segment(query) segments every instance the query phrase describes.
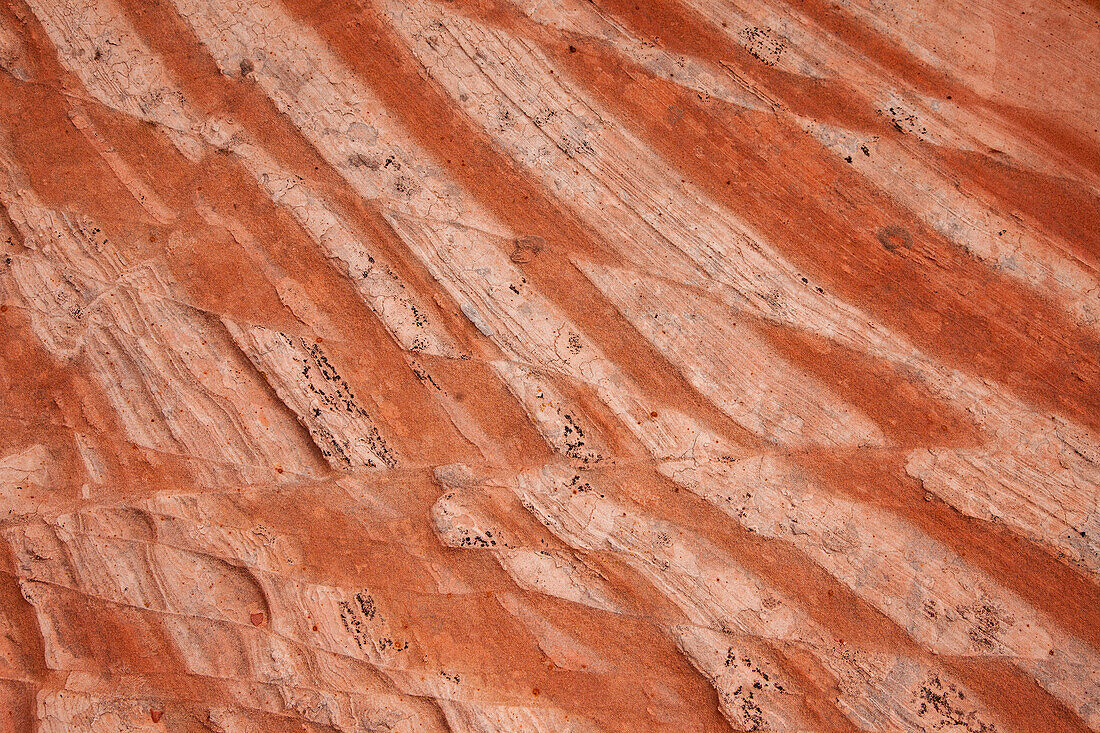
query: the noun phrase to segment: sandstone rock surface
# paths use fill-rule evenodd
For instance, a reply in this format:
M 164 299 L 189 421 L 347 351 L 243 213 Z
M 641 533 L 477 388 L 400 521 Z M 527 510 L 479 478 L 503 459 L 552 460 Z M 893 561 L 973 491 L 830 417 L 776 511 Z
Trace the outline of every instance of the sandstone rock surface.
M 0 0 L 0 731 L 374 731 L 940 731 L 970 733 L 1100 730 L 1100 9 L 1095 0 L 551 0 Z

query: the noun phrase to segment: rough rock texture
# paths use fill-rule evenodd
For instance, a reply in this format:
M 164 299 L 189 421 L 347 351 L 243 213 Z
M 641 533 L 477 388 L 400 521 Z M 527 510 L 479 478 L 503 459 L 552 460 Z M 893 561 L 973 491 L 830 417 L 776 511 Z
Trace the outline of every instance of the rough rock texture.
M 858 731 L 1100 731 L 1100 6 L 1092 0 L 81 0 L 0 0 L 0 729 L 7 731 Z

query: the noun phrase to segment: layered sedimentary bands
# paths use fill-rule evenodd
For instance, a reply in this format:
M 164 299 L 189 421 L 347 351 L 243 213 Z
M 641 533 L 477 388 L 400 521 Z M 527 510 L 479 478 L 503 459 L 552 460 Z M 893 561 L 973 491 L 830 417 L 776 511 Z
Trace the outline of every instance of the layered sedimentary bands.
M 938 731 L 972 733 L 1100 730 L 1100 8 L 1094 0 L 355 0 L 0 0 L 0 729 L 7 731 Z

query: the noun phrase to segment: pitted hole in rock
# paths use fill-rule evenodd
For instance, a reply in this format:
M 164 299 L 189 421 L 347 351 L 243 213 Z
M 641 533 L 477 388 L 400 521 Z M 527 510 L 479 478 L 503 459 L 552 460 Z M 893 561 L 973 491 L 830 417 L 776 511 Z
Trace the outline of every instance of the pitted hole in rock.
M 896 252 L 899 248 L 910 249 L 912 245 L 912 237 L 906 229 L 900 226 L 891 226 L 880 228 L 877 233 L 877 238 L 885 249 L 891 252 Z
M 516 239 L 510 257 L 513 262 L 521 264 L 530 262 L 539 254 L 546 245 L 546 241 L 543 237 L 535 235 L 528 235 Z

